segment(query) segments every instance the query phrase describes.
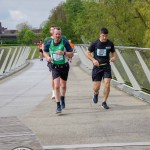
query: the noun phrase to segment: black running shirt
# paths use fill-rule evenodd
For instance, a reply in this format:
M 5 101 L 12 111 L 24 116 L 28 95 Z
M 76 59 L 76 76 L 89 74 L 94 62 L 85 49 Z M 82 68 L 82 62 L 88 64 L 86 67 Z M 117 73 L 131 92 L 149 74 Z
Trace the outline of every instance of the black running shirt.
M 99 39 L 95 41 L 89 46 L 88 51 L 91 51 L 89 52 L 93 53 L 93 57 L 101 64 L 108 63 L 109 65 L 110 56 L 109 56 L 111 51 L 111 53 L 115 52 L 114 44 L 109 40 L 105 41 L 107 42 L 101 42 Z

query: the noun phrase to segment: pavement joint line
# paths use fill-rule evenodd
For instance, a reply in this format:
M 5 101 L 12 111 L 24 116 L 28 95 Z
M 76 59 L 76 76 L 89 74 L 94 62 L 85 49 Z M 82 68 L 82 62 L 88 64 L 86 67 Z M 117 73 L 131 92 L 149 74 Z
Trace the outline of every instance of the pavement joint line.
M 92 148 L 107 147 L 117 147 L 132 146 L 150 146 L 150 142 L 130 142 L 132 143 L 128 142 L 130 143 L 110 143 L 94 144 L 82 144 L 66 145 L 59 145 L 47 146 L 43 146 L 43 149 L 46 150 L 54 150 L 58 149 L 56 150 L 61 149 L 59 150 L 64 149 L 68 149 L 75 148 L 73 149 L 78 148 Z

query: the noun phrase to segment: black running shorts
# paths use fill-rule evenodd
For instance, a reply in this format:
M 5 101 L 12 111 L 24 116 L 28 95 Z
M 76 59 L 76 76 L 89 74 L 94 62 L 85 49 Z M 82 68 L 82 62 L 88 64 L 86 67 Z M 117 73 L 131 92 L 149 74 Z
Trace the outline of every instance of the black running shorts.
M 69 63 L 64 64 L 60 65 L 56 65 L 51 63 L 51 67 L 53 79 L 55 79 L 59 77 L 65 81 L 67 81 L 69 70 L 70 66 L 69 68 Z
M 39 52 L 43 53 L 43 50 L 41 49 L 39 49 Z
M 92 72 L 92 80 L 95 81 L 100 81 L 104 78 L 112 78 L 111 70 L 111 66 L 109 65 L 104 66 L 98 67 L 94 66 Z

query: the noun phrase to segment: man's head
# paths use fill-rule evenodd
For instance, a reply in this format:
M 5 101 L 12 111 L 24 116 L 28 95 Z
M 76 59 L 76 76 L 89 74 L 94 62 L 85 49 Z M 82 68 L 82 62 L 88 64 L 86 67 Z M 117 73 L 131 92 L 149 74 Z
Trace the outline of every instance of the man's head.
M 54 30 L 56 26 L 52 25 L 50 28 L 50 33 L 52 37 Z
M 101 28 L 100 33 L 100 41 L 102 42 L 106 42 L 108 38 L 108 29 L 106 28 Z
M 62 35 L 61 34 L 61 28 L 59 27 L 55 27 L 54 30 L 53 35 L 54 41 L 55 43 L 59 43 L 61 39 Z

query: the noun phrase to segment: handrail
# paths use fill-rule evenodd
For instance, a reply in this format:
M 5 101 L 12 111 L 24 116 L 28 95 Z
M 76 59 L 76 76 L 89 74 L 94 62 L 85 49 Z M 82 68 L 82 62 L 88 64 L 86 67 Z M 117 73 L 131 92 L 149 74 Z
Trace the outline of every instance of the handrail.
M 18 70 L 23 67 L 27 64 L 27 60 L 31 50 L 30 51 L 30 47 L 24 46 L 11 46 L 9 47 L 1 47 L 0 50 L 0 78 L 6 77 L 7 75 L 17 71 Z
M 121 89 L 125 88 L 124 85 L 125 85 L 133 89 L 133 90 L 126 91 L 129 93 L 132 91 L 132 93 L 137 93 L 138 91 L 146 93 L 147 93 L 149 97 L 150 89 L 150 48 L 129 47 L 124 46 L 115 46 L 116 51 L 117 55 L 117 59 L 114 64 L 111 62 L 112 71 L 113 77 L 113 81 L 116 81 Z M 83 65 L 89 70 L 91 71 L 93 66 L 91 66 L 92 64 L 86 56 L 85 58 L 85 52 L 87 50 L 89 45 L 87 44 L 77 44 L 75 47 L 75 49 L 79 56 L 82 64 Z M 91 65 L 88 64 L 91 63 Z M 83 51 L 84 51 L 84 52 L 80 52 Z

